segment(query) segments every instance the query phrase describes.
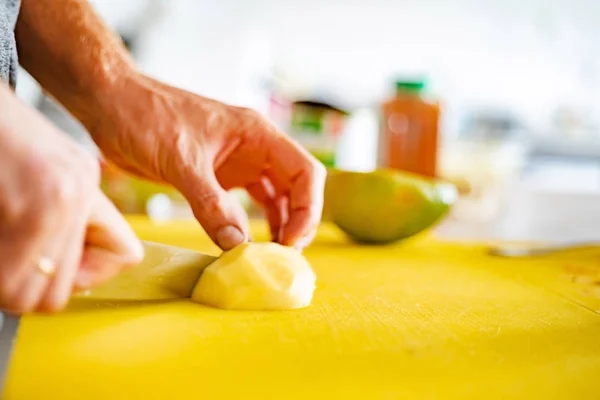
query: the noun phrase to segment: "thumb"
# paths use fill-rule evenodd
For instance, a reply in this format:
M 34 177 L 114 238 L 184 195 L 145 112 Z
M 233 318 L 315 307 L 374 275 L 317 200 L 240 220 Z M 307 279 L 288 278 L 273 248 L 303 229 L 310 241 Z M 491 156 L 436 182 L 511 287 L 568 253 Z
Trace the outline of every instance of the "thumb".
M 195 217 L 213 241 L 223 250 L 228 250 L 248 240 L 249 236 L 248 218 L 240 202 L 232 195 L 222 188 L 211 168 L 206 168 L 193 171 L 188 178 L 184 180 L 185 184 L 179 189 L 189 202 Z

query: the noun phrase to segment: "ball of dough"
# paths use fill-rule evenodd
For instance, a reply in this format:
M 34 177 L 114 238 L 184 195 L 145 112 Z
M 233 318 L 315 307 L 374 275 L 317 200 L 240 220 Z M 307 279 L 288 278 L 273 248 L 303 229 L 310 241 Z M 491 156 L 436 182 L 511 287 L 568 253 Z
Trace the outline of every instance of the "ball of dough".
M 308 306 L 311 302 L 315 287 L 316 277 L 310 265 L 304 256 L 298 251 L 292 248 L 273 243 L 244 243 L 226 252 L 203 271 L 192 293 L 192 300 L 206 305 L 224 309 L 243 310 L 279 310 L 296 309 Z

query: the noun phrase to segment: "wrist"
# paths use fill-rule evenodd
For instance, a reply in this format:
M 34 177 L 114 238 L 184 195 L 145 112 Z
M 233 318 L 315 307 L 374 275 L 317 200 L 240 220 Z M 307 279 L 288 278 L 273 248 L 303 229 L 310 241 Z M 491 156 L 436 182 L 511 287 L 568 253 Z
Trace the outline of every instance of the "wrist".
M 135 140 L 133 136 L 142 137 L 150 132 L 157 132 L 158 127 L 149 122 L 160 116 L 161 120 L 168 119 L 165 103 L 168 103 L 161 91 L 156 88 L 156 81 L 134 69 L 130 69 L 121 73 L 109 82 L 97 87 L 80 108 L 81 114 L 77 117 L 90 134 L 98 147 L 104 152 L 114 153 L 115 138 L 119 140 Z
M 81 79 L 77 80 L 75 84 L 69 87 L 59 98 L 61 102 L 82 124 L 87 130 L 91 129 L 102 114 L 104 110 L 114 106 L 123 91 L 126 91 L 128 86 L 140 75 L 132 62 L 124 59 L 112 61 L 102 65 L 92 73 Z

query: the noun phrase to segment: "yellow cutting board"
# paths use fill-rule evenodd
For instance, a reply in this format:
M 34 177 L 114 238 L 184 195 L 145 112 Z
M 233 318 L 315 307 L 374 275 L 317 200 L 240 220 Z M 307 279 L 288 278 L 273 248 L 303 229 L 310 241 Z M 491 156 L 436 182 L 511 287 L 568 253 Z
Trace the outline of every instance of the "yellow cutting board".
M 563 255 L 516 261 L 486 256 L 484 245 L 437 242 L 427 236 L 396 246 L 362 247 L 349 243 L 332 226 L 323 226 L 314 245 L 305 252 L 318 274 L 318 288 L 310 308 L 287 312 L 241 312 L 212 309 L 185 300 L 136 303 L 90 300 L 74 300 L 67 311 L 55 316 L 25 316 L 22 321 L 3 399 L 87 399 L 274 399 L 600 399 L 600 251 L 586 250 Z M 142 218 L 129 219 L 141 238 L 191 248 L 215 254 L 219 253 L 194 222 L 154 224 Z M 254 225 L 255 239 L 267 239 L 265 226 L 260 223 Z

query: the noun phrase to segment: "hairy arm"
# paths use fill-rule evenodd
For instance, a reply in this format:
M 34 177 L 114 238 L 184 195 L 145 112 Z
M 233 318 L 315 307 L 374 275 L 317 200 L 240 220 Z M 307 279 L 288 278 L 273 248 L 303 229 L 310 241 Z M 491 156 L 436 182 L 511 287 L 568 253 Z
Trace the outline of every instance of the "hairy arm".
M 16 28 L 16 34 L 20 63 L 40 84 L 46 91 L 60 102 L 85 125 L 94 105 L 98 99 L 105 98 L 107 93 L 121 83 L 122 79 L 133 72 L 133 63 L 119 37 L 107 27 L 97 15 L 90 4 L 84 0 L 23 0 Z

